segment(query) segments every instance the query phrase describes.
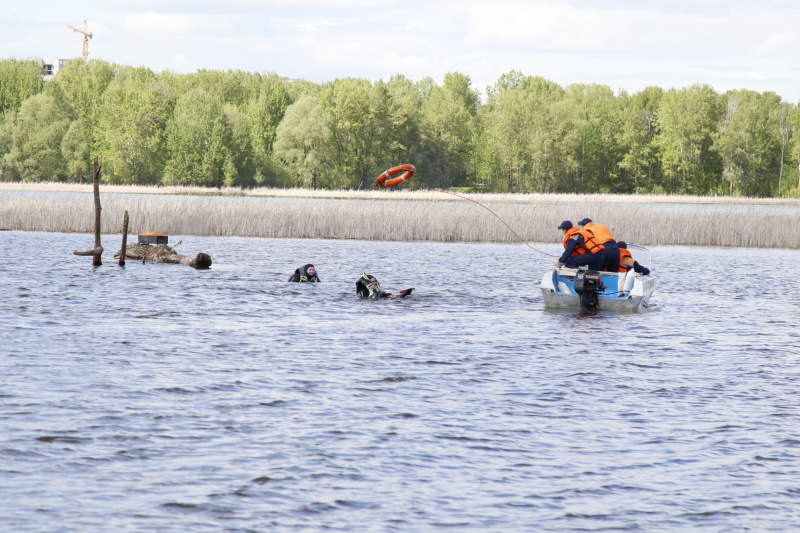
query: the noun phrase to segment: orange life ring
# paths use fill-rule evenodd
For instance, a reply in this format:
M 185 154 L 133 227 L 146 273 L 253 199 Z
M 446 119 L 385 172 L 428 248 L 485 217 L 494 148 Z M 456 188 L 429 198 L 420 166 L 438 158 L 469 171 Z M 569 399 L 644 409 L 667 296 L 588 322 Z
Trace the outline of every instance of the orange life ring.
M 404 164 L 389 169 L 380 174 L 374 183 L 378 187 L 392 187 L 401 183 L 411 178 L 415 174 L 416 170 L 414 166 L 409 164 Z M 405 172 L 400 176 L 394 177 L 402 172 Z

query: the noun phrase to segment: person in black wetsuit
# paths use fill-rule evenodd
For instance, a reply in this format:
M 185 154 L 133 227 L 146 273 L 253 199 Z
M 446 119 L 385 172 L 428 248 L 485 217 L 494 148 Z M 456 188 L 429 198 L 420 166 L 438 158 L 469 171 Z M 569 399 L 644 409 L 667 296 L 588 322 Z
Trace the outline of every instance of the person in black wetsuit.
M 362 276 L 356 281 L 356 293 L 359 299 L 387 299 L 392 298 L 392 293 L 383 292 L 377 279 L 373 276 L 362 272 Z M 411 294 L 414 288 L 411 288 L 400 291 L 399 296 L 403 298 Z
M 313 264 L 307 264 L 302 267 L 298 268 L 295 272 L 288 280 L 290 282 L 320 282 L 320 280 L 316 273 L 315 268 Z

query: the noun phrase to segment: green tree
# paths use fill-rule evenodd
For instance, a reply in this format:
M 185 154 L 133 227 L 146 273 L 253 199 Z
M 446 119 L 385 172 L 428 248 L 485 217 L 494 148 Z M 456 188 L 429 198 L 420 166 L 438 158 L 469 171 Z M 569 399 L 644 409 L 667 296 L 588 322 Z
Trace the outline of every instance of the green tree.
M 430 155 L 428 171 L 431 184 L 441 188 L 456 184 L 464 185 L 470 182 L 470 161 L 477 129 L 477 115 L 478 93 L 471 88 L 470 78 L 458 73 L 447 73 L 442 87 L 434 86 L 430 91 L 421 108 L 421 125 L 423 140 Z
M 784 192 L 784 186 L 785 164 L 794 134 L 791 122 L 791 116 L 793 109 L 792 103 L 782 101 L 777 112 L 778 127 L 780 142 L 780 154 L 779 175 L 777 193 L 778 196 L 783 196 Z
M 93 147 L 90 140 L 91 136 L 89 131 L 82 119 L 78 119 L 71 122 L 62 140 L 61 147 L 61 151 L 65 166 L 65 180 L 71 182 L 78 182 L 91 181 Z
M 164 170 L 163 182 L 167 184 L 182 185 L 195 185 L 217 187 L 223 185 L 226 159 L 231 157 L 227 137 L 227 122 L 221 98 L 199 88 L 191 90 L 179 98 L 166 128 L 166 146 L 168 157 Z
M 134 70 L 131 76 L 115 80 L 104 92 L 99 106 L 95 132 L 96 150 L 103 166 L 103 181 L 115 183 L 157 184 L 161 182 L 165 157 L 164 144 L 165 125 L 171 112 L 172 103 L 162 84 L 143 82 L 147 77 L 145 72 Z
M 16 116 L 15 111 L 10 111 L 7 113 L 0 113 L 0 162 L 1 163 L 3 157 L 11 150 L 12 141 L 10 128 L 6 125 L 11 119 L 15 120 Z M 4 179 L 0 176 L 0 182 Z M 0 164 L 0 170 L 2 170 L 2 165 Z
M 256 183 L 254 179 L 256 170 L 251 147 L 251 128 L 248 116 L 235 105 L 228 104 L 223 107 L 226 118 L 227 130 L 227 137 L 229 141 L 230 158 L 226 165 L 226 175 L 224 183 L 227 186 L 253 187 Z
M 139 86 L 141 87 L 154 82 L 157 81 L 158 76 L 150 69 L 143 66 L 139 67 L 125 66 L 117 66 L 115 70 L 116 74 L 115 79 L 121 83 L 133 86 Z
M 668 193 L 697 194 L 705 194 L 716 189 L 722 172 L 719 157 L 711 151 L 712 142 L 712 134 L 715 130 L 721 114 L 720 98 L 711 87 L 703 85 L 694 85 L 687 88 L 668 91 L 663 95 L 657 117 L 657 133 L 653 141 L 658 150 L 663 172 L 662 186 Z
M 737 192 L 746 196 L 769 196 L 779 193 L 781 151 L 780 116 L 782 109 L 780 97 L 772 93 L 759 93 L 745 90 L 730 91 L 725 94 L 726 107 L 717 130 L 713 135 L 714 141 L 713 149 L 721 156 L 723 167 L 722 177 L 728 184 L 728 194 Z
M 530 190 L 541 192 L 566 192 L 571 193 L 586 192 L 586 188 L 578 180 L 580 165 L 578 156 L 581 152 L 582 135 L 580 109 L 568 98 L 552 100 L 543 106 L 531 147 L 534 165 Z
M 193 89 L 199 88 L 219 97 L 224 104 L 231 104 L 241 107 L 258 96 L 262 79 L 261 74 L 235 70 L 222 71 L 201 69 L 191 74 L 177 76 L 181 95 Z
M 388 92 L 386 84 L 379 81 L 373 85 L 367 80 L 352 78 L 334 80 L 322 88 L 320 95 L 320 102 L 323 108 L 332 118 L 331 126 L 334 164 L 337 171 L 350 178 L 350 186 L 363 189 L 371 182 L 378 168 L 390 165 L 392 151 L 397 148 L 393 132 L 397 118 L 396 107 Z
M 62 143 L 61 150 L 66 164 L 66 180 L 81 182 L 90 177 L 92 155 L 94 151 L 93 133 L 99 105 L 103 93 L 115 76 L 115 65 L 101 60 L 92 60 L 87 63 L 80 58 L 68 62 L 58 73 L 53 80 L 46 84 L 44 93 L 52 96 L 72 121 Z
M 660 176 L 659 160 L 653 140 L 656 134 L 655 119 L 663 92 L 661 88 L 649 87 L 633 95 L 623 93 L 619 96 L 621 111 L 621 125 L 616 137 L 616 143 L 622 155 L 618 164 L 621 170 L 619 191 L 628 193 L 653 191 Z
M 7 151 L 3 156 L 0 171 L 3 181 L 62 181 L 65 177 L 65 163 L 60 149 L 63 138 L 69 127 L 70 121 L 50 95 L 39 94 L 26 99 L 17 113 L 11 112 L 3 126 L 3 132 L 0 136 L 5 140 Z
M 43 84 L 42 77 L 42 68 L 38 61 L 32 60 L 5 59 L 0 61 L 0 115 L 7 111 L 15 111 L 19 109 L 24 101 L 42 91 Z
M 789 145 L 787 149 L 788 157 L 797 180 L 797 187 L 793 189 L 792 194 L 794 196 L 800 197 L 800 109 L 800 102 L 794 105 L 789 114 L 788 121 L 790 129 L 794 133 L 790 137 Z
M 575 127 L 578 138 L 577 152 L 574 157 L 578 164 L 574 177 L 574 182 L 570 188 L 575 191 L 592 192 L 619 192 L 620 188 L 618 181 L 621 155 L 615 140 L 622 123 L 619 101 L 608 86 L 596 84 L 587 85 L 574 83 L 566 88 L 565 99 L 574 106 L 576 113 Z
M 543 78 L 524 76 L 519 71 L 512 71 L 501 76 L 497 83 L 488 90 L 487 103 L 484 108 L 479 144 L 483 146 L 479 164 L 482 172 L 495 191 L 502 182 L 507 192 L 539 191 L 544 192 L 554 190 L 565 176 L 565 170 L 574 168 L 574 162 L 564 156 L 569 150 L 563 150 L 574 143 L 574 137 L 571 133 L 570 123 L 575 120 L 573 111 L 562 103 L 564 91 L 560 86 Z
M 252 152 L 252 160 L 255 168 L 254 181 L 259 184 L 277 185 L 280 177 L 272 156 L 272 150 L 277 128 L 281 121 L 290 102 L 288 93 L 281 79 L 276 74 L 269 74 L 262 78 L 257 97 L 250 101 L 246 106 L 246 112 L 250 129 L 250 145 Z
M 321 188 L 335 188 L 343 186 L 342 178 L 328 166 L 331 152 L 331 119 L 325 112 L 314 96 L 306 95 L 287 108 L 284 118 L 277 130 L 274 148 L 275 156 L 287 166 L 294 177 L 293 185 L 300 187 Z
M 418 174 L 415 178 L 415 182 L 422 183 L 419 177 L 426 174 L 427 164 L 422 153 L 423 142 L 420 132 L 420 109 L 422 105 L 422 99 L 419 89 L 411 80 L 400 74 L 392 76 L 386 84 L 386 89 L 392 105 L 392 129 L 389 133 L 393 141 L 386 162 L 387 168 L 401 164 L 414 164 L 417 168 Z
M 488 93 L 488 99 L 484 118 L 485 126 L 482 130 L 483 136 L 480 142 L 484 144 L 488 150 L 485 155 L 489 156 L 485 170 L 491 182 L 496 184 L 496 177 L 505 184 L 505 192 L 520 192 L 523 188 L 523 180 L 532 174 L 533 156 L 530 150 L 533 140 L 533 133 L 536 123 L 537 102 L 534 93 L 525 91 L 522 85 L 522 74 L 513 71 L 503 75 Z
M 292 80 L 283 84 L 289 97 L 290 104 L 297 101 L 304 95 L 318 96 L 321 86 L 315 83 L 304 80 Z
M 90 130 L 94 122 L 97 106 L 101 99 L 103 92 L 114 79 L 116 66 L 107 62 L 94 59 L 87 62 L 81 59 L 76 59 L 68 62 L 46 86 L 44 92 L 53 96 L 61 107 L 66 111 L 72 120 L 82 120 Z

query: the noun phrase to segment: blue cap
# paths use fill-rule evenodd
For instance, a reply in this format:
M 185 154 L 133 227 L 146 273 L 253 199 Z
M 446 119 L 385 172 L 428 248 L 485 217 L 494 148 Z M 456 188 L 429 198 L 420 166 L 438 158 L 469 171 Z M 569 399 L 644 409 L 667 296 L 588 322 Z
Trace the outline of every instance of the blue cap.
M 588 223 L 592 222 L 592 220 L 588 218 L 585 218 L 578 222 L 579 227 L 580 226 L 583 226 L 587 224 Z
M 558 227 L 557 229 L 564 230 L 569 229 L 573 227 L 573 225 L 571 221 L 563 221 Z
M 619 248 L 626 248 L 627 250 L 627 243 L 623 241 L 617 241 L 617 244 Z

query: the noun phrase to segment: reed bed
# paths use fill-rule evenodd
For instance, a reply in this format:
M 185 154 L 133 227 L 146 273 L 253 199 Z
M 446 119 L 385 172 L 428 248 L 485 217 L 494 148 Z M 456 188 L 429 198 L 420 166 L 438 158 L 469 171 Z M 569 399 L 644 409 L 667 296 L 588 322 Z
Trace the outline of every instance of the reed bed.
M 400 241 L 483 242 L 520 242 L 503 221 L 528 243 L 560 242 L 561 232 L 555 228 L 563 220 L 576 221 L 587 216 L 610 227 L 618 239 L 642 245 L 689 245 L 800 248 L 800 232 L 781 230 L 796 226 L 800 209 L 785 205 L 727 205 L 693 208 L 652 203 L 630 203 L 613 196 L 603 202 L 596 196 L 557 195 L 548 197 L 548 201 L 510 201 L 489 195 L 470 195 L 493 212 L 471 202 L 431 196 L 414 196 L 419 193 L 390 192 L 391 199 L 367 196 L 347 199 L 336 197 L 220 196 L 103 195 L 101 190 L 103 232 L 120 234 L 124 210 L 128 210 L 130 218 L 129 233 L 153 231 L 174 235 L 240 236 L 277 238 L 313 238 Z M 93 201 L 91 195 L 72 197 L 48 194 L 36 195 L 0 195 L 0 228 L 12 230 L 93 233 Z
M 101 194 L 135 194 L 197 196 L 266 197 L 283 198 L 305 198 L 367 200 L 392 199 L 450 201 L 464 201 L 458 196 L 481 202 L 510 203 L 638 203 L 720 204 L 743 205 L 771 205 L 800 206 L 800 199 L 692 196 L 678 195 L 628 195 L 606 194 L 482 193 L 464 193 L 456 192 L 459 196 L 447 194 L 437 190 L 408 188 L 357 190 L 315 190 L 295 188 L 284 189 L 264 188 L 243 189 L 236 187 L 213 188 L 192 186 L 119 185 L 101 184 Z M 93 191 L 92 184 L 49 182 L 0 182 L 0 191 L 26 191 L 46 193 L 60 192 L 89 193 Z

